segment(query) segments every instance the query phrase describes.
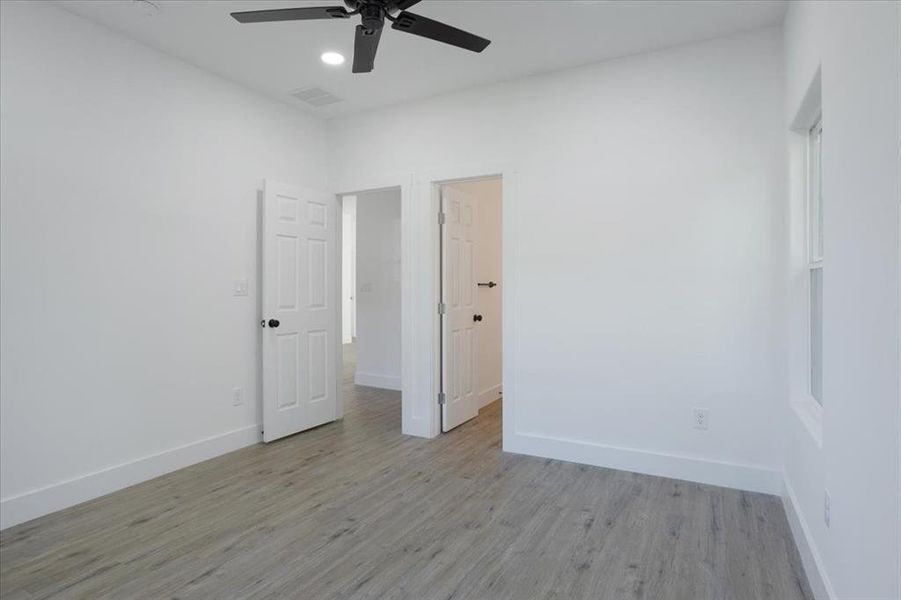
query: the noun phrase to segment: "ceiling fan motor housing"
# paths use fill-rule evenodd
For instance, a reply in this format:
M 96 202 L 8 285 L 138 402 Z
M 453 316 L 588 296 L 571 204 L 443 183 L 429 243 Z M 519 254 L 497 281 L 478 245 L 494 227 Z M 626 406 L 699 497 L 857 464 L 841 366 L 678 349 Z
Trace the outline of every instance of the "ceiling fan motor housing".
M 384 7 L 379 4 L 370 4 L 366 3 L 360 10 L 362 24 L 367 33 L 371 34 L 382 29 L 384 24 Z

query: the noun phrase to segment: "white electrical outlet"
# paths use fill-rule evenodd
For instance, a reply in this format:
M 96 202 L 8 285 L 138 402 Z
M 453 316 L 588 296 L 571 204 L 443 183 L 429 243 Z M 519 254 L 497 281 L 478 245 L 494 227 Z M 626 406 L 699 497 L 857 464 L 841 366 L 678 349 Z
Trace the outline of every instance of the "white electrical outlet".
M 693 424 L 693 428 L 705 430 L 709 428 L 709 409 L 699 408 L 692 409 Z
M 824 491 L 824 521 L 826 526 L 830 528 L 831 522 L 831 498 L 828 491 Z
M 244 279 L 239 280 L 235 280 L 233 288 L 233 296 L 248 296 L 249 288 L 248 280 Z
M 233 406 L 238 406 L 243 405 L 244 401 L 244 392 L 243 388 L 238 387 L 233 389 L 232 394 L 232 400 Z

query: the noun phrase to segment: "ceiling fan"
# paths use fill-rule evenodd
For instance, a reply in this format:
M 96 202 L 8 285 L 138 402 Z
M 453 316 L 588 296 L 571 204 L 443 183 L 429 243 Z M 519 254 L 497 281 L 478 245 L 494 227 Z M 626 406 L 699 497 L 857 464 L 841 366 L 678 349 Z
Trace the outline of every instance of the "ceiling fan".
M 360 14 L 362 23 L 356 27 L 352 73 L 364 73 L 372 71 L 381 33 L 386 19 L 392 23 L 391 28 L 479 53 L 490 44 L 489 40 L 440 22 L 405 11 L 422 0 L 343 0 L 347 6 L 291 8 L 234 12 L 230 15 L 241 23 L 250 23 L 297 20 L 344 19 Z

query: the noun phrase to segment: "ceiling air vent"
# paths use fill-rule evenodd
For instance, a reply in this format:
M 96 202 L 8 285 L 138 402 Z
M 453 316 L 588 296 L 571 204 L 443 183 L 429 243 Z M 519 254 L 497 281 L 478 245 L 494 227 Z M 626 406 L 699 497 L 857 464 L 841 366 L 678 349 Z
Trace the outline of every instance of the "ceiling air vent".
M 317 87 L 309 87 L 295 90 L 289 93 L 291 96 L 301 101 L 314 107 L 320 107 L 336 103 L 342 101 L 342 99 L 329 92 Z

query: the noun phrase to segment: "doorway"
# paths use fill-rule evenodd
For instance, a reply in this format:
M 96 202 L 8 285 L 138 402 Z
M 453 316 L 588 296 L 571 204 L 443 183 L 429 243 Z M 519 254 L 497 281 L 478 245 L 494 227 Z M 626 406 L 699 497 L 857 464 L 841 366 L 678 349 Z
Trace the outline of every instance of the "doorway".
M 439 249 L 441 314 L 440 343 L 439 401 L 441 405 L 441 432 L 447 432 L 478 415 L 480 410 L 502 398 L 502 296 L 503 284 L 502 261 L 502 213 L 503 183 L 500 176 L 473 179 L 443 182 L 439 184 L 440 222 Z
M 516 240 L 515 213 L 518 171 L 514 163 L 494 162 L 480 165 L 453 165 L 416 174 L 411 172 L 373 172 L 337 177 L 332 188 L 337 202 L 347 196 L 392 188 L 400 190 L 401 204 L 401 353 L 401 413 L 401 429 L 404 434 L 431 439 L 442 432 L 441 418 L 443 409 L 439 402 L 443 372 L 441 338 L 443 317 L 437 309 L 441 302 L 440 226 L 438 219 L 441 189 L 443 185 L 488 179 L 500 179 L 502 183 L 502 209 L 503 281 L 493 288 L 503 305 L 502 348 L 503 405 L 498 407 L 503 414 L 503 442 L 505 448 L 515 448 L 518 440 L 515 430 L 516 381 L 514 377 L 516 356 L 516 312 L 515 308 L 516 273 L 513 250 Z M 339 262 L 334 277 L 340 287 L 342 275 Z M 342 328 L 340 311 L 336 318 L 336 327 Z M 342 346 L 339 342 L 336 354 L 340 355 Z M 346 393 L 339 388 L 339 399 Z
M 383 189 L 358 192 L 341 196 L 342 230 L 341 240 L 342 324 L 342 354 L 345 385 L 401 391 L 401 188 Z

